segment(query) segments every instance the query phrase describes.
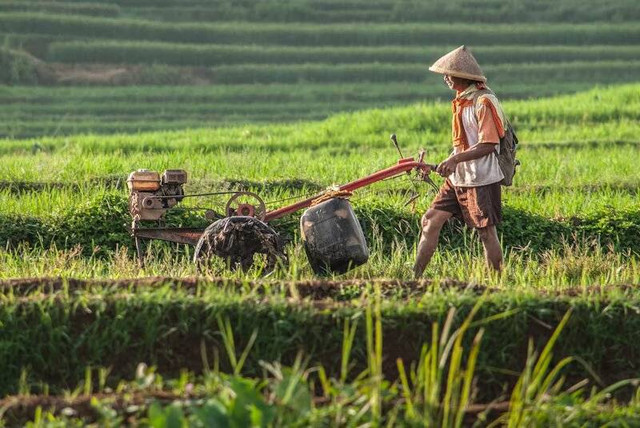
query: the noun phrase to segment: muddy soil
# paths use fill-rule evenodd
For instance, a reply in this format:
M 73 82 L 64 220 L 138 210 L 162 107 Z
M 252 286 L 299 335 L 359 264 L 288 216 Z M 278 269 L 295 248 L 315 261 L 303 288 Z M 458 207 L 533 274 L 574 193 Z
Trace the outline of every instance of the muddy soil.
M 89 290 L 93 288 L 108 288 L 112 290 L 162 287 L 169 286 L 174 289 L 190 290 L 194 292 L 200 287 L 223 287 L 227 289 L 246 289 L 247 285 L 260 294 L 268 289 L 284 292 L 289 298 L 307 298 L 313 300 L 322 300 L 346 295 L 359 295 L 358 290 L 363 290 L 368 286 L 379 286 L 383 296 L 390 293 L 411 295 L 420 294 L 434 290 L 435 283 L 430 280 L 407 281 L 394 279 L 368 280 L 355 279 L 345 280 L 323 280 L 325 279 L 295 281 L 273 280 L 256 280 L 246 283 L 248 281 L 223 278 L 190 277 L 186 278 L 150 277 L 137 279 L 100 279 L 90 280 L 67 278 L 23 278 L 0 280 L 0 292 L 6 293 L 10 291 L 16 296 L 28 296 L 32 294 L 53 294 L 66 289 L 70 292 Z M 438 282 L 439 290 L 453 289 L 481 294 L 487 290 L 496 291 L 500 290 L 452 280 Z
M 379 287 L 383 297 L 406 298 L 419 296 L 429 292 L 452 290 L 480 295 L 486 292 L 490 293 L 511 291 L 500 288 L 448 279 L 436 282 L 427 279 L 417 280 L 384 279 L 366 280 L 361 279 L 333 280 L 318 279 L 293 281 L 281 280 L 259 279 L 251 281 L 205 276 L 180 278 L 162 277 L 152 277 L 133 279 L 111 279 L 37 278 L 21 278 L 0 280 L 0 293 L 12 292 L 14 296 L 28 297 L 33 294 L 43 295 L 57 293 L 66 289 L 70 292 L 89 290 L 93 288 L 107 288 L 114 291 L 162 287 L 166 286 L 194 293 L 200 288 L 218 287 L 228 290 L 246 290 L 248 285 L 255 293 L 263 294 L 270 290 L 275 293 L 281 292 L 293 301 L 300 299 L 323 301 L 328 299 L 345 300 L 358 297 L 369 287 Z M 613 289 L 623 292 L 631 292 L 638 289 L 637 285 L 628 284 L 606 286 L 596 285 L 581 287 L 572 287 L 560 290 L 537 290 L 540 296 L 604 296 Z

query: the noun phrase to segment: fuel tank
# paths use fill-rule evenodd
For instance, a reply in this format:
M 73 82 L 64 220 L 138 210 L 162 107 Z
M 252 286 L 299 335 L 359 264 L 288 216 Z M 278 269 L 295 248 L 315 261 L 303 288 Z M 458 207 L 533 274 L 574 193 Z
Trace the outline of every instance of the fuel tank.
M 369 252 L 362 229 L 347 199 L 339 198 L 332 198 L 307 209 L 303 214 L 300 221 L 302 238 L 307 256 L 313 271 L 319 275 L 328 275 L 334 273 L 341 274 L 367 262 L 369 256 Z

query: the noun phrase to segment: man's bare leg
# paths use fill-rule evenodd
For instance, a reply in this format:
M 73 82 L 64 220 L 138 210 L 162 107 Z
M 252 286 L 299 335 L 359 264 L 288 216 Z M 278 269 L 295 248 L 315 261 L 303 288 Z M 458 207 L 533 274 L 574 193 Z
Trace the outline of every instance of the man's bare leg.
M 492 225 L 481 229 L 477 229 L 477 231 L 483 244 L 485 252 L 485 256 L 488 266 L 500 272 L 502 267 L 502 251 L 497 234 L 496 227 Z
M 437 246 L 440 232 L 442 227 L 453 214 L 448 212 L 433 209 L 429 209 L 422 218 L 422 231 L 417 251 L 416 260 L 414 267 L 414 278 L 420 278 L 433 255 Z

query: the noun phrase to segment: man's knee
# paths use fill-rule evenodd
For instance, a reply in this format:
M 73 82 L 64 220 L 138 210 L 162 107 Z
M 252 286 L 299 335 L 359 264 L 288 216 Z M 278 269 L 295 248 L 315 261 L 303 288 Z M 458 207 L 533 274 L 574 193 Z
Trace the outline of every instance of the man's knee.
M 476 231 L 479 237 L 484 240 L 485 239 L 489 236 L 489 232 L 488 227 L 484 227 L 486 228 L 480 228 L 476 229 Z
M 449 213 L 432 209 L 429 209 L 422 217 L 421 223 L 423 232 L 425 232 L 430 229 L 434 229 L 438 230 L 441 228 L 451 215 Z

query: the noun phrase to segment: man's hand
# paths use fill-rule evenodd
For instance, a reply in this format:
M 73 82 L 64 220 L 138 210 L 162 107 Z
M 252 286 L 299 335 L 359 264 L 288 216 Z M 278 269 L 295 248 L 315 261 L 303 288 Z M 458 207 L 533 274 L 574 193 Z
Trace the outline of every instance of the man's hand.
M 437 169 L 436 171 L 439 175 L 443 177 L 447 177 L 454 172 L 458 162 L 455 160 L 454 156 L 452 156 L 447 159 L 439 164 Z

